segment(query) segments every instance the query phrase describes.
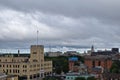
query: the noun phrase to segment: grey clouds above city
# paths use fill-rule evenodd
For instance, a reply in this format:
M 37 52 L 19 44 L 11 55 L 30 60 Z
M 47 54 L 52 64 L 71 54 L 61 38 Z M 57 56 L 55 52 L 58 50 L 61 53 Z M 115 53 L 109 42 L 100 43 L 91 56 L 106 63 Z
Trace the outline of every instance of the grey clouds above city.
M 39 43 L 41 44 L 57 46 L 59 45 L 62 46 L 75 46 L 88 47 L 92 45 L 93 44 L 98 47 L 120 47 L 120 0 L 0 0 L 0 48 L 4 48 L 11 47 L 11 48 L 18 47 L 28 47 L 32 44 L 36 44 L 36 31 L 39 30 L 39 35 L 38 33 L 39 39 Z

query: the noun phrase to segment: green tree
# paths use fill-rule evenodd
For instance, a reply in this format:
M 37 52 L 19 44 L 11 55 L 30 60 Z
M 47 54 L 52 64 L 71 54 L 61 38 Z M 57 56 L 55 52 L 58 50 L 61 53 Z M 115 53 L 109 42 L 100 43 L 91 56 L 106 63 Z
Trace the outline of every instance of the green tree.
M 88 77 L 87 80 L 97 80 L 93 77 Z
M 53 62 L 53 72 L 58 73 L 56 74 L 61 74 L 61 72 L 67 73 L 69 70 L 68 59 L 69 58 L 64 56 L 60 56 L 58 57 L 45 57 L 46 60 L 52 60 Z
M 76 77 L 75 80 L 86 80 L 85 77 Z
M 110 69 L 110 72 L 113 73 L 120 73 L 120 61 L 114 61 Z

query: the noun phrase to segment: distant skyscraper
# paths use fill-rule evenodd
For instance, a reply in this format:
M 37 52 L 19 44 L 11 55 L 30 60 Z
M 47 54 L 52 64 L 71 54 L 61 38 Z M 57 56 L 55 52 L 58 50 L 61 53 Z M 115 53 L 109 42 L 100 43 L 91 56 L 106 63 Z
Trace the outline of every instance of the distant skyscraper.
M 94 45 L 92 45 L 91 49 L 91 53 L 94 52 Z

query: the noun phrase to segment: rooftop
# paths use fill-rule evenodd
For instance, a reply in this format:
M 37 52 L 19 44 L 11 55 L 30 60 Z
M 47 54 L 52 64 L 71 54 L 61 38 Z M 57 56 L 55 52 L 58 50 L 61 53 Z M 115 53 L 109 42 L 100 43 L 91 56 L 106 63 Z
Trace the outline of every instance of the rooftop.
M 99 55 L 95 56 L 85 56 L 85 59 L 98 59 L 96 60 L 100 59 L 103 60 L 107 59 L 111 59 L 113 57 L 109 56 Z

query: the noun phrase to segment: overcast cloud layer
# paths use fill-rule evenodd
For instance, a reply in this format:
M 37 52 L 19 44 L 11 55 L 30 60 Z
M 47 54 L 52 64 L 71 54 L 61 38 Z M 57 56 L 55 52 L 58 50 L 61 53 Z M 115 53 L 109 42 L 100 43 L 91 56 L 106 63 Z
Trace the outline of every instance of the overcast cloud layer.
M 88 47 L 92 45 L 93 44 L 98 47 L 120 47 L 120 9 L 120 0 L 0 0 L 0 47 L 3 48 L 12 47 L 10 48 L 21 47 L 27 47 L 31 45 L 32 44 L 36 44 L 36 31 L 39 30 L 39 35 L 38 33 L 39 38 L 39 42 L 40 44 L 58 46 L 58 45 L 63 46 L 79 46 Z

